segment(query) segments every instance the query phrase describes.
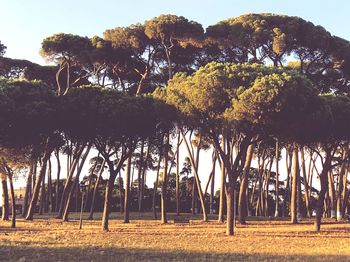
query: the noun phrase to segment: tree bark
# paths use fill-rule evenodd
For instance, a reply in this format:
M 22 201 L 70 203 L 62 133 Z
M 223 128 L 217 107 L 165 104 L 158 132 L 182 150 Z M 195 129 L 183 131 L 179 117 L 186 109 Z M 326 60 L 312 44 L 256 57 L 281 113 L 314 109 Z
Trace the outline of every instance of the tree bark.
M 98 187 L 102 174 L 103 173 L 106 161 L 104 158 L 100 168 L 99 172 L 97 176 L 97 179 L 95 183 L 93 192 L 92 197 L 88 219 L 91 220 L 93 219 L 93 215 L 94 211 L 96 197 L 98 189 Z
M 300 149 L 301 154 L 302 168 L 303 173 L 304 189 L 305 200 L 306 212 L 307 217 L 311 217 L 310 203 L 309 197 L 310 199 L 309 192 L 309 188 L 307 175 L 306 171 L 305 158 L 304 149 L 302 146 Z
M 57 218 L 62 218 L 65 209 L 66 201 L 72 185 L 74 181 L 73 178 L 74 173 L 78 163 L 80 157 L 83 151 L 85 146 L 80 146 L 75 153 L 73 157 L 73 160 L 71 164 L 68 163 L 71 161 L 68 161 L 67 165 L 69 165 L 69 174 L 67 175 L 67 179 L 61 196 L 60 205 L 58 213 Z
M 220 187 L 220 193 L 219 206 L 218 221 L 219 223 L 223 223 L 224 221 L 224 209 L 225 195 L 226 175 L 226 171 L 224 163 L 221 157 L 221 168 Z M 224 153 L 226 152 L 225 147 L 225 141 L 222 141 L 221 147 L 222 145 L 222 150 Z
M 130 221 L 129 217 L 130 215 L 130 185 L 131 167 L 131 156 L 129 156 L 127 160 L 126 172 L 125 179 L 125 190 L 124 209 L 124 223 L 129 223 Z
M 156 178 L 156 180 L 154 184 L 153 192 L 152 207 L 153 212 L 154 216 L 154 219 L 157 219 L 156 202 L 156 196 L 157 192 L 158 184 L 160 169 L 160 165 L 162 158 L 161 154 L 160 153 L 157 167 Z
M 279 142 L 277 138 L 276 143 L 275 155 L 276 165 L 276 173 L 275 177 L 276 181 L 275 186 L 275 212 L 274 216 L 277 217 L 279 216 Z
M 27 213 L 29 201 L 31 193 L 32 184 L 33 168 L 33 163 L 31 163 L 29 172 L 26 185 L 26 189 L 24 198 L 24 202 L 22 212 L 22 216 L 25 217 Z M 36 160 L 35 163 L 36 165 Z
M 249 145 L 247 152 L 247 155 L 243 171 L 242 181 L 241 181 L 239 194 L 238 213 L 238 219 L 240 224 L 246 224 L 247 208 L 247 191 L 248 181 L 250 173 L 250 170 L 253 153 L 253 145 Z
M 59 195 L 60 197 L 59 190 L 60 179 L 61 165 L 59 155 L 59 151 L 57 150 L 56 149 L 55 154 L 57 161 L 57 171 L 56 186 L 56 190 L 55 207 L 55 212 L 58 212 L 59 210 Z
M 316 208 L 315 229 L 317 232 L 320 231 L 321 225 L 321 221 L 323 213 L 324 205 L 325 195 L 328 189 L 328 171 L 330 170 L 331 164 L 331 154 L 330 150 L 326 150 L 326 155 L 325 160 L 322 171 L 320 175 L 320 180 L 321 188 L 318 199 Z
M 12 177 L 13 177 L 12 173 L 9 172 L 9 179 L 10 189 L 11 199 L 12 205 L 11 203 L 12 210 L 11 227 L 12 228 L 16 228 L 16 202 L 14 190 L 13 184 L 13 180 Z
M 297 194 L 298 186 L 297 188 L 298 182 L 299 169 L 298 158 L 298 148 L 296 144 L 293 145 L 293 150 L 292 169 L 292 182 L 293 180 L 292 186 L 291 205 L 291 222 L 292 224 L 296 224 L 298 223 L 297 210 Z
M 165 135 L 164 150 L 164 162 L 163 181 L 161 195 L 161 222 L 162 224 L 166 224 L 168 222 L 167 215 L 167 182 L 168 158 L 168 154 L 169 138 L 169 134 Z
M 43 179 L 45 175 L 47 166 L 47 162 L 50 157 L 53 150 L 54 149 L 49 149 L 51 150 L 46 150 L 42 159 L 42 165 L 37 178 L 33 192 L 33 195 L 29 206 L 28 211 L 26 218 L 26 220 L 33 220 L 34 211 L 37 204 L 38 199 L 41 185 Z

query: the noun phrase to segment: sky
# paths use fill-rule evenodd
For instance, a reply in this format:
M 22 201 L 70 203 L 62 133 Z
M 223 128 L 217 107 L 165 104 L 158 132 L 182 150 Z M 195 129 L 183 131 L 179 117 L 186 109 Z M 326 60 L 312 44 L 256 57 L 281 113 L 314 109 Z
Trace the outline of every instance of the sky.
M 95 35 L 101 36 L 105 30 L 119 26 L 126 26 L 150 19 L 161 14 L 176 14 L 201 23 L 204 28 L 225 19 L 248 13 L 269 13 L 282 14 L 301 17 L 316 24 L 324 27 L 333 34 L 350 40 L 349 20 L 350 0 L 335 0 L 331 1 L 321 0 L 146 0 L 101 0 L 97 1 L 87 0 L 62 0 L 58 1 L 48 0 L 0 0 L 0 41 L 8 47 L 5 56 L 22 59 L 26 59 L 41 64 L 46 64 L 39 54 L 40 47 L 43 39 L 56 33 L 71 33 L 91 37 Z
M 321 25 L 332 34 L 350 40 L 349 20 L 350 14 L 350 0 L 335 0 L 331 1 L 321 0 L 146 0 L 128 0 L 124 1 L 118 0 L 59 0 L 0 0 L 0 41 L 8 47 L 5 56 L 13 58 L 26 59 L 41 64 L 47 63 L 39 56 L 40 45 L 43 39 L 56 33 L 71 33 L 91 37 L 95 35 L 102 36 L 105 30 L 119 26 L 126 26 L 145 21 L 161 14 L 169 14 L 182 15 L 188 19 L 201 23 L 205 28 L 222 20 L 249 13 L 271 13 L 302 17 L 304 19 L 312 22 L 316 25 Z M 200 173 L 205 174 L 204 185 L 211 167 L 204 166 Z M 202 161 L 209 163 L 211 157 L 208 153 Z M 20 179 L 15 185 L 24 185 L 24 180 Z

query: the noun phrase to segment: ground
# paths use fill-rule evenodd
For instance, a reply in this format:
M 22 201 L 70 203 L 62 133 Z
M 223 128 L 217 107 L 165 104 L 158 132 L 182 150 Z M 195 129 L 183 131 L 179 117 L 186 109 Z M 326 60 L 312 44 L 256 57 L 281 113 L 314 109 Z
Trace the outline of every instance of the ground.
M 286 220 L 261 221 L 249 220 L 247 225 L 237 225 L 234 237 L 225 236 L 225 225 L 217 223 L 214 216 L 208 223 L 200 222 L 200 215 L 191 218 L 190 224 L 174 224 L 171 216 L 168 225 L 161 225 L 158 221 L 152 220 L 150 214 L 142 215 L 132 214 L 131 224 L 123 224 L 121 215 L 112 213 L 110 224 L 110 232 L 101 232 L 101 220 L 83 221 L 83 230 L 79 230 L 79 220 L 74 220 L 79 214 L 70 215 L 73 219 L 69 222 L 63 223 L 59 220 L 45 217 L 36 217 L 34 221 L 26 221 L 18 218 L 17 229 L 10 229 L 10 222 L 0 222 L 0 260 L 7 261 L 148 261 L 260 261 L 268 260 L 318 261 L 350 261 L 350 224 L 326 220 L 319 234 L 313 231 L 313 224 L 311 220 L 305 220 L 297 225 L 292 225 Z M 98 219 L 101 214 L 97 214 Z

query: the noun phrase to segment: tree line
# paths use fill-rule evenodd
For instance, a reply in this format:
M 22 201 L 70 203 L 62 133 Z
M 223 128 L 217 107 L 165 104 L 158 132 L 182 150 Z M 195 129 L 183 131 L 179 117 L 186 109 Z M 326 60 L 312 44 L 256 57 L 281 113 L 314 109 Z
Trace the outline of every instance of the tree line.
M 136 189 L 139 212 L 144 210 L 146 172 L 152 165 L 157 172 L 153 196 L 154 211 L 158 185 L 160 185 L 161 223 L 167 223 L 167 209 L 169 202 L 169 180 L 174 181 L 175 191 L 176 213 L 180 215 L 180 170 L 179 151 L 181 146 L 188 154 L 181 173 L 191 173 L 192 203 L 198 201 L 204 222 L 207 218 L 208 206 L 213 206 L 215 166 L 218 162 L 221 167 L 218 220 L 222 222 L 226 219 L 228 236 L 234 234 L 234 206 L 237 205 L 239 223 L 245 223 L 246 215 L 291 216 L 291 223 L 297 223 L 301 216 L 312 216 L 312 207 L 316 207 L 315 229 L 319 231 L 322 217 L 327 214 L 341 220 L 349 211 L 349 109 L 350 42 L 332 35 L 323 28 L 297 17 L 267 14 L 249 14 L 222 21 L 205 29 L 198 23 L 176 15 L 161 15 L 143 23 L 106 30 L 102 38 L 97 36 L 91 38 L 62 33 L 47 37 L 42 43 L 41 55 L 56 65 L 40 66 L 29 61 L 0 57 L 1 92 L 0 135 L 2 184 L 5 204 L 8 178 L 14 205 L 12 178 L 15 170 L 26 170 L 28 183 L 23 213 L 27 220 L 32 220 L 39 197 L 45 198 L 45 176 L 48 176 L 48 200 L 59 218 L 67 221 L 73 196 L 77 199 L 82 168 L 93 147 L 98 152 L 88 179 L 88 201 L 93 201 L 104 167 L 108 166 L 109 176 L 105 184 L 102 228 L 108 231 L 108 220 L 113 200 L 113 189 L 119 188 L 120 209 L 125 213 L 124 222 L 129 222 L 131 179 L 131 169 L 137 168 Z M 200 151 L 209 149 L 213 152 L 213 168 L 204 191 L 199 177 Z M 60 193 L 60 159 L 67 156 L 67 178 Z M 51 160 L 53 155 L 57 160 L 57 174 L 54 205 L 53 198 Z M 280 182 L 280 164 L 283 152 L 287 179 Z M 320 191 L 312 187 L 315 172 L 320 182 Z M 251 167 L 253 157 L 257 160 L 258 168 Z M 0 55 L 4 54 L 6 47 L 0 44 Z M 210 188 L 209 201 L 207 195 L 210 181 Z M 120 176 L 125 173 L 124 182 Z M 235 191 L 238 196 L 235 204 Z

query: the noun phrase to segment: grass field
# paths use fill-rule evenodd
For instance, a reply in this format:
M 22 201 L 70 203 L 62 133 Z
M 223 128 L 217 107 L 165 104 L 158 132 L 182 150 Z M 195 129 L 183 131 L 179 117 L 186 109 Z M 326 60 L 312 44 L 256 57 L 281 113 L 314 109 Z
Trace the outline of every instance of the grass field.
M 237 225 L 235 237 L 225 237 L 225 225 L 218 224 L 214 219 L 207 223 L 200 222 L 199 217 L 192 217 L 191 224 L 174 224 L 172 220 L 166 225 L 160 225 L 159 221 L 150 220 L 150 213 L 143 216 L 132 214 L 133 219 L 130 224 L 123 224 L 119 214 L 111 214 L 110 232 L 101 232 L 100 220 L 84 221 L 82 230 L 78 229 L 79 222 L 73 219 L 66 223 L 45 217 L 38 217 L 32 223 L 18 218 L 17 229 L 10 229 L 10 222 L 0 222 L 0 261 L 7 261 L 150 261 L 262 261 L 267 260 L 316 261 L 350 261 L 350 224 L 342 223 L 336 223 L 331 220 L 326 220 L 321 233 L 313 232 L 313 224 L 311 220 L 305 220 L 297 225 L 290 225 L 288 221 L 259 221 L 249 220 L 247 225 Z M 78 214 L 71 214 L 72 218 L 77 218 Z M 101 215 L 97 214 L 97 218 Z

